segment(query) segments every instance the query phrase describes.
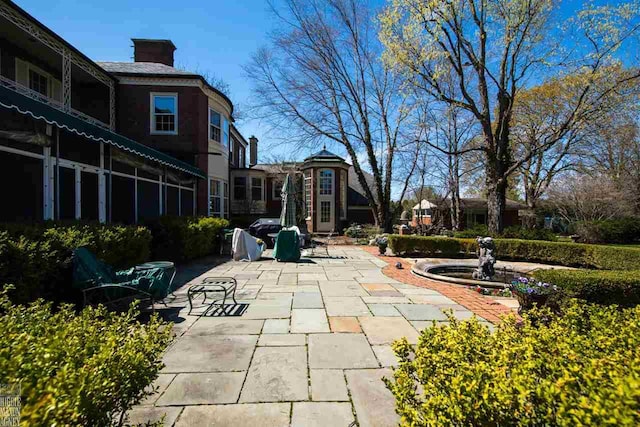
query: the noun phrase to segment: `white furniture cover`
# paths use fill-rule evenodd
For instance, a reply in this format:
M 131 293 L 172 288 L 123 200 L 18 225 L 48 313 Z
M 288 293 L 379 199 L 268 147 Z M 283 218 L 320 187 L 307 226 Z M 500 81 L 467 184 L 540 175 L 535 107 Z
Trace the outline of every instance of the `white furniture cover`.
M 265 247 L 264 243 L 259 244 L 256 239 L 247 232 L 239 228 L 235 228 L 234 231 L 232 241 L 232 247 L 233 259 L 237 261 L 255 261 L 260 259 Z

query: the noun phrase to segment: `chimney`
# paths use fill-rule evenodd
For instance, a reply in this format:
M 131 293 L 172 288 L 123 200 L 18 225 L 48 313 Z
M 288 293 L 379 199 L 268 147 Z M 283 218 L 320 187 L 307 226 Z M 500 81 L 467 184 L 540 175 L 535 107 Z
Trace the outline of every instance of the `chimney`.
M 159 63 L 173 67 L 174 63 L 174 51 L 177 49 L 171 40 L 149 39 L 132 39 L 134 46 L 134 62 L 146 62 Z
M 257 164 L 258 149 L 258 138 L 252 135 L 249 139 L 249 166 L 253 166 Z

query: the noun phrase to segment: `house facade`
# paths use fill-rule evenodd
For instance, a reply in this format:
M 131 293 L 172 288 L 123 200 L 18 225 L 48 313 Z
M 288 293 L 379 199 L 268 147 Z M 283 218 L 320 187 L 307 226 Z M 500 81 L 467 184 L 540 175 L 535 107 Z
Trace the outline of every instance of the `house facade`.
M 134 47 L 134 62 L 99 62 L 98 64 L 117 79 L 116 94 L 117 128 L 120 133 L 192 165 L 205 173 L 206 183 L 198 187 L 196 197 L 197 214 L 229 218 L 229 162 L 238 161 L 244 157 L 242 145 L 243 138 L 233 126 L 233 105 L 229 98 L 207 82 L 201 75 L 174 68 L 174 52 L 176 48 L 170 40 L 132 39 Z
M 365 194 L 352 167 L 342 158 L 324 149 L 301 162 L 275 165 L 258 163 L 258 139 L 254 136 L 246 139 L 234 125 L 232 101 L 202 76 L 174 67 L 175 45 L 169 40 L 133 39 L 133 62 L 94 62 L 12 2 L 0 0 L 0 175 L 3 179 L 0 191 L 7 202 L 0 211 L 0 221 L 27 221 L 76 219 L 131 224 L 164 215 L 204 215 L 231 218 L 235 224 L 244 225 L 259 217 L 278 217 L 281 209 L 280 191 L 287 173 L 295 177 L 302 218 L 311 232 L 339 231 L 352 222 L 373 223 L 374 219 Z
M 436 223 L 441 223 L 445 228 L 451 228 L 451 217 L 450 212 L 451 200 L 449 199 L 434 201 L 423 200 L 413 207 L 411 225 L 415 227 L 421 224 L 428 225 Z M 488 218 L 487 200 L 483 198 L 460 198 L 461 218 L 460 230 L 473 227 L 479 225 L 486 225 Z M 521 218 L 523 213 L 527 210 L 527 206 L 516 201 L 507 199 L 503 217 L 505 227 L 521 225 Z
M 120 133 L 118 119 L 125 117 L 117 113 L 118 79 L 86 56 L 12 2 L 0 0 L 0 176 L 2 180 L 0 191 L 4 201 L 0 214 L 0 221 L 34 221 L 52 219 L 75 219 L 131 223 L 165 214 L 192 215 L 198 213 L 197 198 L 206 186 L 208 175 L 195 163 L 190 163 L 137 140 L 138 135 L 132 132 Z
M 308 157 L 303 162 L 291 162 L 275 164 L 261 164 L 257 162 L 258 141 L 254 136 L 249 140 L 250 152 L 249 166 L 231 168 L 232 191 L 231 196 L 231 218 L 242 218 L 242 223 L 249 223 L 260 217 L 279 217 L 281 209 L 281 191 L 284 180 L 288 173 L 292 178 L 296 188 L 296 198 L 302 212 L 301 222 L 305 223 L 308 231 L 319 233 L 339 232 L 352 223 L 374 223 L 374 217 L 363 190 L 359 184 L 353 167 L 342 158 L 324 149 Z

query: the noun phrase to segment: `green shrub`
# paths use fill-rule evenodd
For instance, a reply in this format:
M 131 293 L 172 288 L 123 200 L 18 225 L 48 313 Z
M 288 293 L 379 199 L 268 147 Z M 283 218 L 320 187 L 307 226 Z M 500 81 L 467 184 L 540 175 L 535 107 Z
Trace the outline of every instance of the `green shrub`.
M 164 216 L 145 223 L 152 233 L 152 255 L 154 259 L 182 262 L 213 254 L 219 246 L 220 242 L 220 234 L 223 228 L 229 227 L 229 221 L 224 219 L 207 217 L 196 218 L 192 217 L 174 217 Z
M 502 233 L 498 234 L 490 234 L 486 225 L 477 225 L 472 228 L 460 231 L 454 232 L 454 237 L 459 238 L 475 238 L 479 236 L 490 236 L 496 238 L 512 238 L 526 240 L 534 240 L 557 241 L 557 236 L 551 230 L 543 228 L 528 228 L 517 226 L 506 227 Z
M 497 259 L 536 262 L 569 266 L 610 270 L 634 270 L 640 267 L 640 249 L 570 243 L 566 242 L 553 242 L 530 240 L 506 239 L 495 239 Z M 474 239 L 463 239 L 439 237 L 389 235 L 389 246 L 394 254 L 419 253 L 427 256 L 442 257 L 475 256 L 477 246 Z
M 404 339 L 392 345 L 401 362 L 391 378 L 384 381 L 395 397 L 397 410 L 403 426 L 572 426 L 585 425 L 640 426 L 640 306 L 624 310 L 616 308 L 573 303 L 566 307 L 563 315 L 543 322 L 533 320 L 550 316 L 550 312 L 536 312 L 525 316 L 520 325 L 512 315 L 492 333 L 475 319 L 460 322 L 451 317 L 449 326 L 433 327 L 424 330 L 415 349 Z
M 9 384 L 19 383 L 21 387 L 21 424 L 37 426 L 52 425 L 70 425 L 101 426 L 112 425 L 114 419 L 151 393 L 144 388 L 151 384 L 162 367 L 161 356 L 170 341 L 170 328 L 154 315 L 148 323 L 142 324 L 134 320 L 137 314 L 133 305 L 128 313 L 120 314 L 110 313 L 105 308 L 87 308 L 76 315 L 71 305 L 62 304 L 55 312 L 49 303 L 38 301 L 26 306 L 9 304 L 6 294 L 1 294 L 0 302 L 0 383 Z
M 588 270 L 557 270 L 538 270 L 533 273 L 534 277 L 541 281 L 554 284 L 559 287 L 561 298 L 576 298 L 599 304 L 636 305 L 640 304 L 640 271 L 610 271 Z
M 631 218 L 626 218 L 610 220 L 590 221 L 583 221 L 575 223 L 575 232 L 579 237 L 579 241 L 587 243 L 620 243 L 624 244 L 633 243 L 640 240 L 640 218 Z
M 88 223 L 62 223 L 49 222 L 41 224 L 0 224 L 0 283 L 13 283 L 16 287 L 11 293 L 12 300 L 20 303 L 34 300 L 40 297 L 52 300 L 69 300 L 73 298 L 71 287 L 71 273 L 72 251 L 77 247 L 86 246 L 101 259 L 116 268 L 125 268 L 147 261 L 150 253 L 151 235 L 147 228 L 136 226 L 108 225 Z

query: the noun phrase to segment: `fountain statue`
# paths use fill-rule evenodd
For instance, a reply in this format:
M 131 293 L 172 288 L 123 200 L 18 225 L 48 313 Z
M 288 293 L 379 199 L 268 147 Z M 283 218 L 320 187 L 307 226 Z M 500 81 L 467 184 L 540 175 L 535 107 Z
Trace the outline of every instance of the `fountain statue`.
M 495 245 L 491 237 L 477 237 L 478 249 L 478 267 L 472 274 L 473 279 L 487 281 L 491 280 L 495 273 L 494 266 L 496 262 L 495 249 Z

